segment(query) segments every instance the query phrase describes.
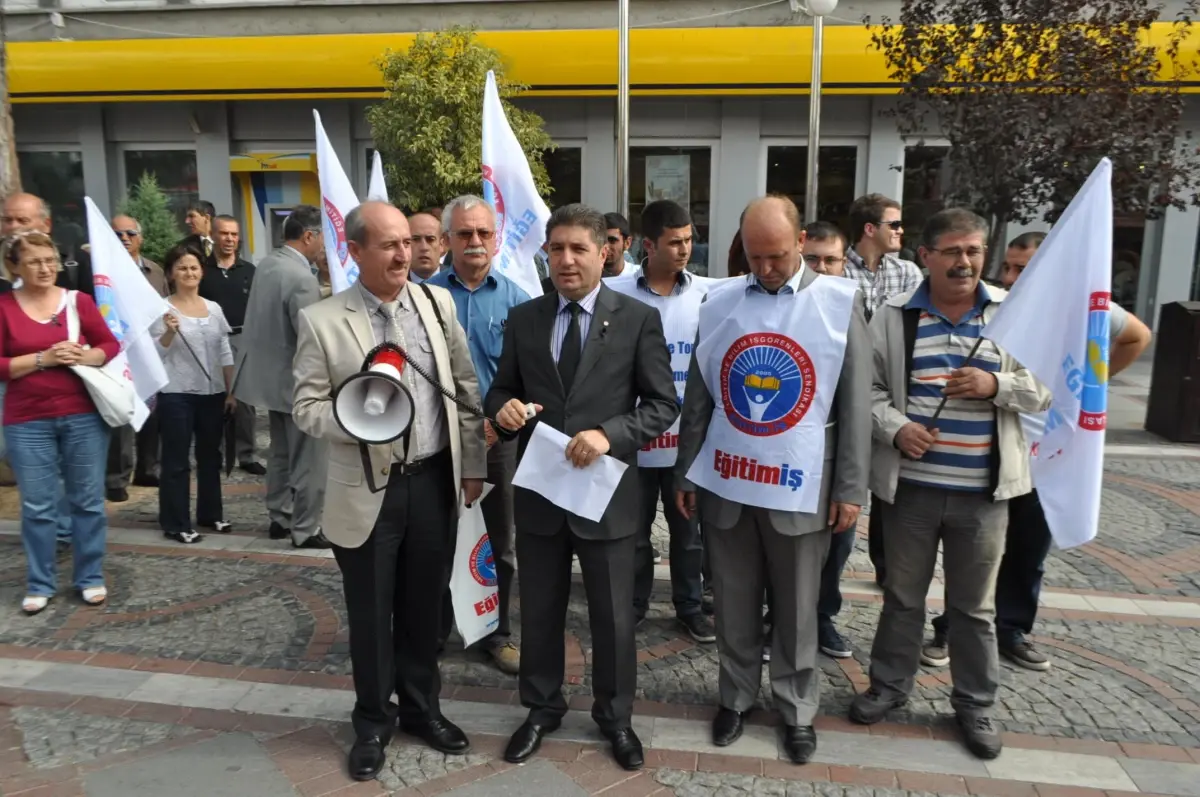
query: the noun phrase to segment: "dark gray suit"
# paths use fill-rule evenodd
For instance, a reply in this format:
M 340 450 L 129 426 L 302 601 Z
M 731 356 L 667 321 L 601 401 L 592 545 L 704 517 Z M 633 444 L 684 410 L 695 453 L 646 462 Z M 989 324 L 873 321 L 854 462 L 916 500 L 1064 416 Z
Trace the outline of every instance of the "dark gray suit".
M 856 295 L 842 367 L 825 433 L 824 471 L 817 513 L 810 514 L 763 509 L 730 501 L 706 490 L 698 490 L 697 503 L 713 575 L 718 647 L 720 657 L 719 698 L 722 706 L 741 712 L 752 707 L 760 689 L 762 661 L 762 598 L 765 582 L 772 588 L 774 620 L 770 674 L 774 703 L 787 725 L 810 726 L 818 707 L 817 636 L 817 604 L 822 569 L 830 543 L 828 511 L 830 501 L 862 505 L 867 501 L 871 443 L 872 349 L 861 301 Z M 685 477 L 705 441 L 715 404 L 693 355 L 682 411 L 676 479 L 683 489 L 696 490 Z M 796 291 L 807 289 L 819 276 L 806 267 Z
M 535 725 L 553 725 L 568 709 L 563 693 L 565 616 L 570 592 L 572 551 L 579 556 L 586 591 L 593 648 L 593 717 L 603 730 L 614 731 L 630 726 L 636 678 L 633 607 L 635 532 L 638 510 L 637 451 L 669 428 L 679 412 L 660 315 L 654 308 L 601 286 L 573 386 L 563 387 L 550 345 L 560 297 L 555 292 L 510 309 L 499 366 L 484 405 L 492 418 L 510 398 L 540 404 L 544 409 L 521 434 L 519 448 L 522 457 L 534 424 L 545 423 L 569 436 L 588 429 L 602 429 L 610 441 L 610 455 L 630 465 L 600 522 L 592 522 L 559 508 L 537 494 L 519 487 L 514 491 L 522 634 L 520 697 Z

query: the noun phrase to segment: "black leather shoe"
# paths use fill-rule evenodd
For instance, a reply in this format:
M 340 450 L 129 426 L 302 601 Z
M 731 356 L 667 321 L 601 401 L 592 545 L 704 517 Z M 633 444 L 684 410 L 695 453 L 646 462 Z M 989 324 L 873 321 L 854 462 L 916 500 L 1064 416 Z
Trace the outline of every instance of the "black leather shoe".
M 134 486 L 152 488 L 156 488 L 160 486 L 160 481 L 158 476 L 150 475 L 145 475 L 141 476 L 135 476 L 132 482 Z
M 615 760 L 624 769 L 630 771 L 641 769 L 644 764 L 644 754 L 642 744 L 631 727 L 621 729 L 614 732 L 605 734 L 611 743 Z
M 106 498 L 109 502 L 118 503 L 128 502 L 129 498 L 128 491 L 124 488 L 114 488 L 106 490 Z
M 522 763 L 534 755 L 540 747 L 544 736 L 557 730 L 561 724 L 557 722 L 551 725 L 539 725 L 526 721 L 511 737 L 504 753 L 504 758 L 508 763 L 518 764 Z
M 419 738 L 432 748 L 447 754 L 464 754 L 470 749 L 469 739 L 461 729 L 445 718 L 438 718 L 417 724 L 401 724 L 401 729 L 407 734 Z
M 293 547 L 299 549 L 330 549 L 332 545 L 324 535 L 322 531 L 318 530 L 317 532 L 307 538 L 301 543 L 297 544 L 293 539 Z
M 721 706 L 714 720 L 712 727 L 712 739 L 714 745 L 722 747 L 731 745 L 742 736 L 744 729 L 744 719 L 745 713 L 726 708 Z
M 374 780 L 385 764 L 385 748 L 386 744 L 378 735 L 357 739 L 351 749 L 348 756 L 348 767 L 350 776 L 355 780 L 362 781 Z
M 247 473 L 254 475 L 261 476 L 266 474 L 266 468 L 260 462 L 249 462 L 239 464 L 239 469 Z
M 808 763 L 817 749 L 817 741 L 815 731 L 812 726 L 784 726 L 784 747 L 792 763 L 800 765 Z
M 275 540 L 290 538 L 291 534 L 290 529 L 284 527 L 277 522 L 273 521 L 270 525 L 269 532 L 270 539 Z

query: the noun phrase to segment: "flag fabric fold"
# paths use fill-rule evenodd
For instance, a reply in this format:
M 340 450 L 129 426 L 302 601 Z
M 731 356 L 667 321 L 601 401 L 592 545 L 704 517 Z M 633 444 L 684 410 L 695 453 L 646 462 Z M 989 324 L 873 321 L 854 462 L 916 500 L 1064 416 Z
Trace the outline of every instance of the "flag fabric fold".
M 372 165 L 367 196 L 367 201 L 381 201 L 385 202 L 389 201 L 383 167 L 381 155 L 377 149 L 373 154 Z
M 1046 238 L 997 313 L 981 334 L 1005 349 L 1035 375 L 1053 394 L 1053 404 L 1045 416 L 1045 430 L 1039 440 L 1030 440 L 1032 477 L 1054 540 L 1061 549 L 1086 543 L 1096 536 L 1099 520 L 1107 407 L 1113 211 L 1110 161 L 1106 158 L 1100 162 Z
M 506 117 L 498 92 L 493 71 L 487 74 L 482 119 L 482 165 L 484 198 L 495 208 L 497 217 L 496 246 L 492 265 L 533 297 L 543 295 L 534 259 L 545 240 L 545 227 L 551 213 L 537 191 L 527 158 Z
M 319 113 L 315 108 L 313 112 L 316 135 L 316 149 L 325 247 L 332 290 L 337 293 L 349 287 L 357 281 L 359 270 L 357 263 L 350 257 L 345 232 L 345 220 L 349 213 L 360 204 L 356 194 L 324 130 Z
M 133 384 L 137 397 L 132 425 L 139 430 L 149 415 L 148 401 L 169 383 L 166 371 L 149 333 L 150 326 L 168 310 L 168 304 L 151 285 L 112 229 L 106 217 L 89 197 L 85 197 L 91 260 L 93 269 L 95 302 L 107 325 L 121 345 L 121 352 L 116 356 L 124 362 L 123 371 Z

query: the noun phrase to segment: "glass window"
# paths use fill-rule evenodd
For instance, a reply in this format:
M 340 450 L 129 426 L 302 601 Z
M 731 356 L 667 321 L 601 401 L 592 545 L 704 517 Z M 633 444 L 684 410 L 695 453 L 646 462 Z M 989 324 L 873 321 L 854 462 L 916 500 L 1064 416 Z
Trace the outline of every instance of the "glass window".
M 694 228 L 692 259 L 688 270 L 707 277 L 710 264 L 709 242 L 710 226 L 710 205 L 712 170 L 712 147 L 664 147 L 631 147 L 629 167 L 630 223 L 635 239 L 631 252 L 639 262 L 645 257 L 641 241 L 641 213 L 647 203 L 660 199 L 673 199 L 690 212 Z
M 949 146 L 910 146 L 905 149 L 903 184 L 904 251 L 902 256 L 915 261 L 921 234 L 927 220 L 946 206 L 945 193 L 950 188 L 948 153 Z
M 547 150 L 543 154 L 543 160 L 553 190 L 546 202 L 551 210 L 569 204 L 582 202 L 582 147 L 560 147 L 552 151 Z
M 819 150 L 818 219 L 836 224 L 845 231 L 848 226 L 848 211 L 856 196 L 857 146 L 823 145 Z M 802 213 L 805 207 L 807 174 L 807 146 L 782 145 L 768 147 L 767 158 L 766 189 L 768 193 L 781 194 L 790 197 Z
M 53 239 L 69 257 L 81 246 L 87 242 L 87 229 L 86 214 L 83 202 L 84 192 L 82 158 L 79 151 L 19 151 L 17 155 L 24 190 L 40 197 L 48 204 L 51 214 Z
M 173 209 L 182 223 L 188 204 L 200 198 L 198 189 L 196 155 L 193 150 L 126 150 L 124 156 L 126 191 L 130 190 L 146 172 L 154 175 L 160 187 L 167 196 Z

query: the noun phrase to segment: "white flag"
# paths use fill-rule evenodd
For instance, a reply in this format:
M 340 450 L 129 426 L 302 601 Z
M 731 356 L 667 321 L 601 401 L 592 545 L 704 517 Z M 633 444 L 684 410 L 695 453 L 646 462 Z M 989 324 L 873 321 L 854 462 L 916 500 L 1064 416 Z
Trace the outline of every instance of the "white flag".
M 482 165 L 484 198 L 495 207 L 497 218 L 497 235 L 493 266 L 533 297 L 539 296 L 543 293 L 533 257 L 545 240 L 545 227 L 551 213 L 537 191 L 527 159 L 505 116 L 493 73 L 488 71 L 482 118 Z
M 1049 234 L 983 334 L 1005 349 L 1050 388 L 1053 398 L 1043 437 L 1034 444 L 1031 463 L 1034 483 L 1054 540 L 1061 549 L 1083 544 L 1096 537 L 1099 519 L 1105 436 L 1109 350 L 1113 208 L 1111 190 L 1111 161 L 1103 158 Z
M 117 356 L 124 364 L 124 373 L 132 381 L 139 400 L 135 404 L 132 426 L 139 431 L 150 413 L 145 402 L 167 385 L 168 378 L 160 356 L 149 334 L 149 327 L 167 311 L 169 305 L 150 284 L 112 229 L 108 220 L 89 197 L 85 197 L 96 305 L 110 330 L 121 345 L 121 352 Z
M 374 151 L 367 195 L 367 200 L 372 201 L 381 201 L 385 202 L 389 201 L 381 156 L 378 150 Z
M 345 219 L 360 203 L 326 135 L 318 112 L 314 110 L 317 158 L 325 247 L 332 290 L 337 293 L 347 288 L 356 282 L 359 272 L 358 264 L 350 257 L 345 232 Z

